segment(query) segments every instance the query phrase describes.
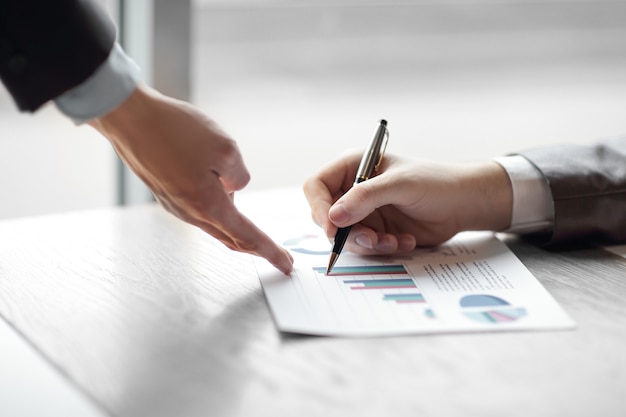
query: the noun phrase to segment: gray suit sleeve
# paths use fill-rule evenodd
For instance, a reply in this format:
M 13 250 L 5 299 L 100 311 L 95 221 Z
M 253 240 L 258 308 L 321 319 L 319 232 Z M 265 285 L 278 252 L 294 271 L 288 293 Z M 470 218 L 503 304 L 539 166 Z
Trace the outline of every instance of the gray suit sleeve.
M 554 202 L 554 223 L 552 231 L 547 235 L 541 237 L 547 244 L 556 244 L 577 241 L 608 243 L 626 242 L 626 136 L 599 141 L 591 145 L 562 145 L 533 149 L 518 153 L 526 158 L 542 172 L 549 184 Z

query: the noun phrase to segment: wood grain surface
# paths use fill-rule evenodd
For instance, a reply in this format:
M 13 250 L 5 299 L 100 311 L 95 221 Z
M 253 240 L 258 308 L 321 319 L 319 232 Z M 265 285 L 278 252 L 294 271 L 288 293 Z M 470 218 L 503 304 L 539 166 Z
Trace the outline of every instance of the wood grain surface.
M 215 240 L 169 215 L 155 204 L 13 220 L 0 223 L 0 314 L 104 411 L 115 417 L 202 416 L 570 416 L 626 416 L 626 356 L 622 350 L 626 343 L 626 260 L 598 248 L 580 248 L 554 253 L 513 238 L 506 243 L 579 325 L 576 330 L 564 331 L 459 334 L 382 338 L 326 338 L 280 334 L 274 326 L 250 256 L 229 251 Z M 248 198 L 249 208 L 257 204 L 263 193 Z

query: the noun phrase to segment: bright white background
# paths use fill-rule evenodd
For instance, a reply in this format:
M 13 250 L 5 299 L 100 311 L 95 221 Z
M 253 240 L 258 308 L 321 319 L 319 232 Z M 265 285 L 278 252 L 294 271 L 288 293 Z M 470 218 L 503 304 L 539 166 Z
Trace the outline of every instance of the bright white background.
M 413 1 L 197 0 L 193 18 L 193 101 L 208 112 L 238 141 L 253 176 L 250 189 L 299 184 L 322 164 L 346 148 L 364 147 L 378 118 L 388 118 L 392 137 L 387 151 L 443 160 L 461 160 L 486 158 L 532 146 L 564 142 L 581 143 L 626 132 L 626 3 L 622 1 L 508 0 Z M 4 90 L 0 90 L 0 162 L 1 218 L 110 206 L 116 202 L 115 158 L 107 142 L 87 127 L 76 128 L 49 106 L 34 115 L 18 114 Z

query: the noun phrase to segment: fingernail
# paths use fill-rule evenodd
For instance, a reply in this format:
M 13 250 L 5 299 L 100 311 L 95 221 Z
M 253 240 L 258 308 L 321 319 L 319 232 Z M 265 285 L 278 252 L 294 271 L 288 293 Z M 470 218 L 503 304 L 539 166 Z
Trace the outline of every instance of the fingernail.
M 278 268 L 286 275 L 290 275 L 293 270 L 293 264 L 285 264 Z
M 368 249 L 372 249 L 373 247 L 372 241 L 369 236 L 362 234 L 363 235 L 358 235 L 355 237 L 355 241 L 358 245 Z
M 287 261 L 285 262 L 286 261 L 281 262 L 281 265 L 277 265 L 277 268 L 282 272 L 287 275 L 290 275 L 293 270 L 293 264 L 294 260 L 292 256 L 289 252 L 285 252 L 287 256 Z
M 393 244 L 390 242 L 386 240 L 380 240 L 378 244 L 376 246 L 376 250 L 382 252 L 387 252 L 393 249 Z
M 332 207 L 329 212 L 329 218 L 334 222 L 341 223 L 345 222 L 349 220 L 349 215 L 347 211 L 345 209 L 342 204 L 339 204 Z
M 415 240 L 413 237 L 405 236 L 404 237 L 400 237 L 398 241 L 398 246 L 404 250 L 411 250 L 415 248 Z

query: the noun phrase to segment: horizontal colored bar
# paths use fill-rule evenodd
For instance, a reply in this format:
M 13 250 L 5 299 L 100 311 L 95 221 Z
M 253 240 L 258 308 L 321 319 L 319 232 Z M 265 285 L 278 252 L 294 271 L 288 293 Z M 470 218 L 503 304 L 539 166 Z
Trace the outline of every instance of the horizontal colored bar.
M 366 286 L 376 286 L 383 285 L 387 286 L 400 285 L 409 285 L 415 286 L 414 281 L 410 279 L 386 279 L 364 280 L 344 280 L 343 282 L 346 284 L 362 284 Z
M 376 265 L 354 266 L 334 266 L 330 275 L 362 275 L 391 274 L 401 274 L 406 275 L 408 274 L 404 266 L 400 264 L 395 265 Z M 314 271 L 322 274 L 326 273 L 326 267 L 313 267 Z
M 420 293 L 407 293 L 403 294 L 385 294 L 383 297 L 384 300 L 394 300 L 399 302 L 404 301 L 411 301 L 424 302 L 425 300 L 422 294 Z
M 386 289 L 415 288 L 415 287 L 414 283 L 413 285 L 389 285 L 367 286 L 354 286 L 350 287 L 350 289 L 357 290 L 367 290 L 382 289 Z

